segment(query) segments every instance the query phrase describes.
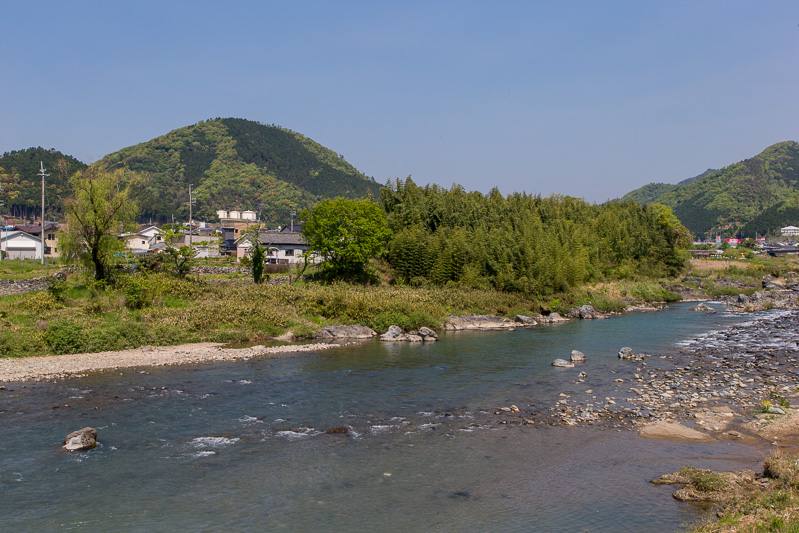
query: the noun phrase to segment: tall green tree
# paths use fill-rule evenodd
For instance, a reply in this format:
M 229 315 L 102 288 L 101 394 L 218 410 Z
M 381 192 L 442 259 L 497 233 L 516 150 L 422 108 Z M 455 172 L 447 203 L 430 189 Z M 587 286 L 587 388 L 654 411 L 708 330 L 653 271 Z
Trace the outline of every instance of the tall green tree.
M 107 172 L 90 167 L 83 171 L 75 174 L 70 180 L 73 196 L 66 204 L 67 220 L 67 229 L 62 239 L 61 250 L 68 257 L 77 257 L 88 267 L 93 269 L 95 280 L 106 281 L 110 278 L 110 261 L 114 253 L 121 252 L 124 248 L 124 242 L 118 237 L 124 229 L 125 224 L 132 222 L 136 213 L 136 205 L 128 196 L 126 185 L 136 178 L 130 172 L 119 170 L 112 172 Z
M 311 211 L 303 211 L 300 216 L 304 222 L 303 235 L 311 247 L 325 259 L 325 268 L 335 276 L 358 276 L 364 273 L 367 262 L 382 251 L 391 235 L 384 213 L 376 203 L 368 199 L 347 199 L 338 197 L 323 201 Z

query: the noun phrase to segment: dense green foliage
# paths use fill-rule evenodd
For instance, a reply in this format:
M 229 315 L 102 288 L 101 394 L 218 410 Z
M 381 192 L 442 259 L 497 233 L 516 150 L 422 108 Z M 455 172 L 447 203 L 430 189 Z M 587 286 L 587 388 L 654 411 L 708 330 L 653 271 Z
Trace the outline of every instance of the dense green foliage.
M 388 259 L 400 282 L 416 285 L 426 284 L 445 285 L 450 283 L 543 295 L 567 291 L 591 281 L 622 278 L 670 276 L 679 273 L 685 266 L 688 233 L 666 207 L 642 206 L 633 201 L 593 205 L 574 198 L 557 196 L 548 198 L 517 193 L 504 198 L 495 188 L 487 196 L 477 192 L 467 192 L 457 185 L 448 190 L 435 186 L 419 187 L 410 179 L 397 181 L 381 191 L 380 201 L 394 235 L 389 243 Z
M 107 168 L 126 168 L 142 173 L 146 178 L 132 191 L 140 205 L 139 220 L 168 221 L 174 215 L 181 220 L 188 217 L 188 187 L 193 184 L 193 196 L 198 200 L 192 214 L 199 219 L 215 219 L 217 210 L 253 210 L 265 221 L 275 223 L 288 223 L 290 211 L 310 208 L 324 197 L 341 196 L 352 197 L 377 196 L 379 185 L 356 170 L 340 156 L 305 137 L 289 130 L 245 120 L 232 118 L 209 120 L 176 130 L 152 140 L 120 150 L 103 158 L 99 164 Z
M 784 211 L 782 216 L 777 212 L 766 213 L 782 202 L 789 202 L 799 194 L 799 143 L 788 141 L 772 145 L 755 157 L 729 166 L 694 180 L 687 180 L 678 185 L 650 184 L 628 194 L 624 198 L 646 203 L 660 203 L 671 207 L 681 222 L 699 237 L 718 232 L 724 235 L 739 235 L 742 231 L 748 236 L 757 233 L 773 232 L 792 213 Z M 765 227 L 774 222 L 777 226 Z M 793 218 L 794 225 L 798 222 Z
M 44 164 L 46 173 L 51 174 L 45 178 L 45 206 L 47 219 L 59 219 L 63 209 L 63 203 L 70 193 L 69 179 L 74 173 L 85 169 L 87 164 L 53 149 L 48 150 L 38 147 L 4 153 L 0 158 L 0 184 L 2 188 L 0 199 L 5 203 L 4 210 L 15 216 L 30 218 L 41 215 L 41 191 L 40 162 Z
M 339 197 L 323 201 L 311 211 L 303 211 L 300 218 L 304 221 L 303 235 L 310 246 L 325 259 L 324 265 L 333 276 L 356 278 L 364 274 L 366 264 L 382 250 L 391 234 L 387 226 L 385 215 L 374 201 L 367 199 L 356 200 Z

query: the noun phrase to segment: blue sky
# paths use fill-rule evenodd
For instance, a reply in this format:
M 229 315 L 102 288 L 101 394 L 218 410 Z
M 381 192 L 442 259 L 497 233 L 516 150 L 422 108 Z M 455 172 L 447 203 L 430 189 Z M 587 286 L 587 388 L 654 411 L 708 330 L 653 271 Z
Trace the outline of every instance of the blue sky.
M 344 155 L 349 162 L 378 181 L 411 175 L 416 183 L 460 184 L 470 190 L 572 195 L 600 203 L 652 181 L 674 182 L 751 157 L 773 143 L 799 138 L 799 1 L 713 1 L 403 2 L 200 2 L 46 2 L 1 0 L 0 152 L 34 146 L 52 147 L 89 162 L 119 149 L 212 117 L 239 117 L 291 128 Z

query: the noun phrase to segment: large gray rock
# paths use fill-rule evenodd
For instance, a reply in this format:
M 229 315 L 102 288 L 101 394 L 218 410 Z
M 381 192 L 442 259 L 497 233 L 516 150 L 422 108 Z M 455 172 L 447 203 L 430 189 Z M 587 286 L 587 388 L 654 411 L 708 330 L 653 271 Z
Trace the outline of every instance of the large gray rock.
M 315 337 L 318 339 L 364 339 L 371 338 L 377 335 L 375 331 L 365 326 L 359 325 L 346 325 L 344 326 L 328 326 L 320 330 Z
M 523 315 L 516 315 L 514 318 L 514 322 L 528 326 L 534 326 L 538 323 L 531 317 Z
M 386 333 L 380 336 L 381 341 L 394 342 L 407 340 L 406 336 L 399 327 L 395 325 L 391 325 Z
M 69 451 L 77 451 L 89 449 L 96 447 L 97 441 L 97 430 L 88 426 L 67 435 L 63 447 Z
M 578 362 L 582 363 L 586 361 L 587 357 L 580 351 L 576 350 L 572 350 L 570 357 L 571 362 Z
M 693 307 L 689 308 L 690 311 L 697 312 L 708 312 L 713 311 L 715 310 L 703 302 Z
M 619 350 L 618 355 L 619 358 L 625 360 L 630 360 L 635 358 L 635 355 L 633 351 L 630 347 L 624 347 Z
M 561 358 L 559 358 L 552 361 L 551 365 L 556 367 L 565 368 L 574 368 L 575 364 L 571 362 Z
M 435 331 L 429 328 L 425 327 L 421 327 L 417 333 L 426 341 L 438 341 L 438 336 Z
M 549 323 L 566 322 L 570 320 L 570 319 L 563 317 L 557 312 L 553 312 L 548 315 L 538 314 L 534 315 L 533 319 L 539 323 Z
M 595 310 L 592 305 L 585 304 L 579 307 L 570 309 L 568 315 L 570 318 L 581 319 L 595 319 L 602 318 L 602 315 Z
M 448 320 L 447 329 L 456 330 L 487 329 L 499 329 L 516 327 L 516 325 L 504 318 L 491 315 L 470 315 L 460 317 L 450 316 Z

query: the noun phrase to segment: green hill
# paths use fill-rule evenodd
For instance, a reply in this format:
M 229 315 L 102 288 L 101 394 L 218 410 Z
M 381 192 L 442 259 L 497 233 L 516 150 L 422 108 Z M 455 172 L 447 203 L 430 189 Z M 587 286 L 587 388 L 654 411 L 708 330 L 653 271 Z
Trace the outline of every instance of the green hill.
M 0 183 L 2 187 L 0 198 L 4 203 L 4 211 L 16 217 L 30 219 L 41 216 L 41 193 L 40 162 L 44 164 L 46 173 L 50 174 L 45 181 L 46 218 L 60 218 L 63 199 L 69 195 L 70 191 L 68 179 L 74 172 L 87 168 L 86 164 L 72 157 L 55 150 L 38 147 L 2 153 L 0 157 Z
M 204 121 L 172 131 L 154 139 L 105 156 L 97 164 L 110 169 L 125 168 L 141 173 L 143 179 L 134 184 L 134 193 L 139 203 L 139 219 L 162 223 L 171 220 L 172 215 L 184 221 L 188 216 L 188 190 L 191 183 L 195 199 L 194 218 L 213 220 L 218 209 L 254 210 L 264 221 L 285 223 L 289 218 L 290 211 L 308 208 L 324 198 L 339 196 L 350 197 L 379 196 L 380 185 L 359 172 L 338 154 L 293 131 L 242 119 L 228 118 Z
M 783 223 L 781 217 L 791 219 L 791 213 L 786 208 L 797 205 L 796 198 L 799 193 L 799 143 L 787 141 L 769 147 L 757 156 L 685 181 L 677 185 L 651 184 L 627 194 L 623 199 L 631 199 L 644 203 L 659 203 L 669 206 L 682 223 L 698 236 L 717 232 L 727 235 L 734 235 L 743 231 L 748 237 L 757 227 L 760 234 L 774 230 Z

